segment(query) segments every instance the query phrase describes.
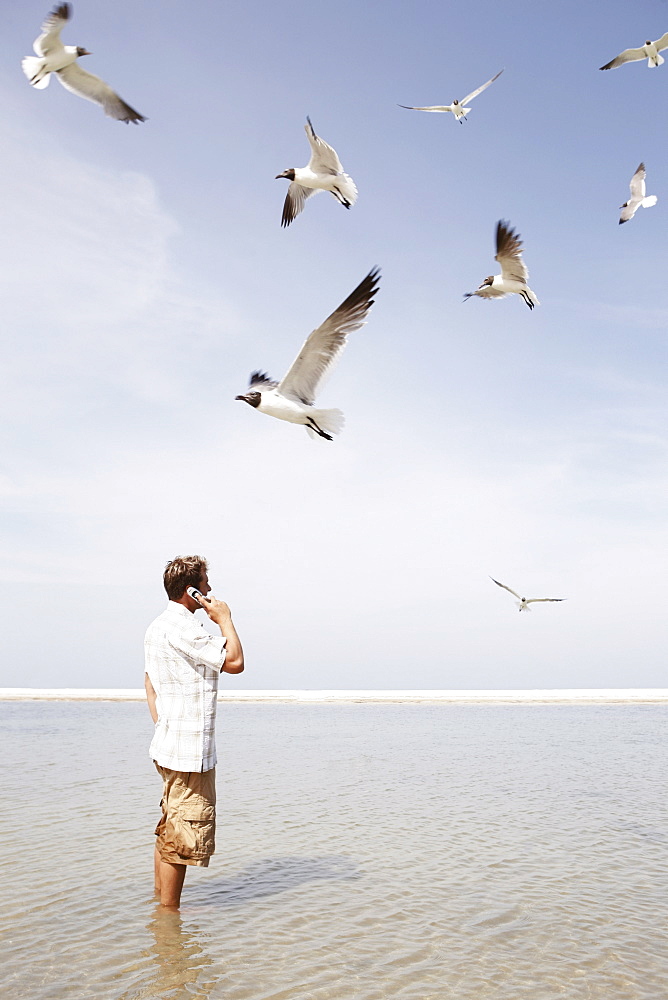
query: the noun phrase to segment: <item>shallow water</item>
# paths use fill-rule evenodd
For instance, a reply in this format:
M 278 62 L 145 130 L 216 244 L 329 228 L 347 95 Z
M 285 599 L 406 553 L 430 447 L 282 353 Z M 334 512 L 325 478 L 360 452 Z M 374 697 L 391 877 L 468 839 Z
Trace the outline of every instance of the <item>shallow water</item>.
M 54 1000 L 81 998 L 100 1000 L 365 1000 L 451 998 L 458 1000 L 590 1000 L 661 1000 L 668 995 L 668 811 L 665 804 L 668 710 L 665 706 L 219 705 L 218 850 L 208 869 L 188 870 L 181 914 L 162 913 L 154 903 L 151 880 L 152 831 L 158 816 L 159 781 L 146 752 L 152 728 L 145 705 L 130 703 L 0 703 L 0 731 L 7 765 L 1 843 L 6 879 L 0 907 L 3 997 Z

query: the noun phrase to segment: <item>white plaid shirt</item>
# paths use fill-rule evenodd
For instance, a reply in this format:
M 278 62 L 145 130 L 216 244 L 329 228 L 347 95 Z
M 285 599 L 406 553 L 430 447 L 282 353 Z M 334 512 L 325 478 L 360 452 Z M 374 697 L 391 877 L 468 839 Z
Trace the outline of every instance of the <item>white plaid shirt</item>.
M 225 661 L 225 637 L 211 635 L 197 619 L 181 604 L 170 601 L 167 608 L 148 628 L 145 637 L 145 668 L 157 696 L 156 703 L 158 718 L 149 751 L 152 758 L 160 765 L 179 771 L 207 771 L 216 765 L 215 724 L 217 690 L 220 671 Z

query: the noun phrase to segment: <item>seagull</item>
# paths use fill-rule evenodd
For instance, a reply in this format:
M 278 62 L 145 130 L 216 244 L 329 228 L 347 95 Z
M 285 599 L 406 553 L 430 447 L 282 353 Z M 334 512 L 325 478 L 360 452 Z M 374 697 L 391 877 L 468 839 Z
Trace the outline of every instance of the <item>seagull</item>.
M 511 293 L 519 294 L 531 310 L 540 302 L 527 284 L 528 272 L 521 255 L 522 242 L 517 234 L 510 228 L 510 224 L 501 220 L 497 223 L 496 238 L 496 246 L 497 252 L 495 258 L 501 265 L 502 274 L 487 277 L 475 292 L 465 294 L 464 298 L 467 299 L 474 295 L 485 298 L 493 298 L 504 297 Z
M 374 301 L 380 278 L 380 269 L 374 268 L 339 307 L 317 328 L 308 336 L 297 357 L 280 383 L 272 380 L 265 372 L 253 371 L 247 393 L 235 397 L 264 413 L 277 418 L 305 426 L 309 436 L 315 439 L 316 435 L 328 440 L 342 429 L 345 419 L 339 409 L 314 409 L 315 397 L 320 382 L 343 350 L 348 334 L 364 325 L 366 315 Z
M 400 105 L 397 106 L 411 110 L 418 110 L 428 112 L 452 112 L 461 125 L 471 109 L 465 106 L 469 102 L 479 95 L 499 77 L 504 70 L 500 70 L 496 75 L 474 91 L 461 100 L 454 99 L 452 105 L 444 106 L 417 107 Z
M 495 584 L 511 593 L 512 595 L 518 599 L 518 607 L 520 612 L 525 611 L 530 611 L 529 604 L 539 602 L 559 602 L 566 599 L 548 598 L 537 598 L 527 599 L 522 597 L 509 587 L 490 577 Z
M 55 73 L 64 87 L 76 95 L 100 105 L 108 116 L 127 123 L 145 121 L 144 117 L 128 105 L 100 78 L 80 68 L 76 61 L 81 56 L 92 54 L 81 46 L 64 46 L 60 39 L 60 33 L 71 16 L 71 4 L 62 2 L 49 14 L 42 25 L 42 34 L 34 41 L 33 48 L 37 57 L 27 55 L 22 62 L 22 68 L 31 85 L 40 90 L 48 86 L 51 74 Z
M 664 63 L 664 59 L 659 53 L 668 47 L 668 32 L 655 41 L 647 40 L 642 47 L 635 49 L 629 49 L 625 50 L 608 63 L 601 67 L 600 70 L 607 70 L 618 67 L 628 62 L 637 61 L 647 58 L 648 62 L 648 68 L 654 68 Z
M 646 174 L 644 163 L 640 163 L 630 182 L 631 198 L 621 206 L 622 212 L 619 220 L 619 224 L 625 223 L 632 218 L 639 207 L 645 208 L 654 206 L 658 200 L 656 196 L 646 196 L 645 178 Z
M 304 127 L 312 152 L 308 165 L 301 168 L 291 168 L 278 175 L 275 179 L 286 178 L 291 181 L 284 204 L 281 222 L 281 227 L 287 227 L 302 212 L 306 199 L 319 190 L 329 191 L 348 210 L 357 200 L 357 189 L 351 177 L 345 173 L 336 151 L 317 135 L 308 116 L 307 123 Z

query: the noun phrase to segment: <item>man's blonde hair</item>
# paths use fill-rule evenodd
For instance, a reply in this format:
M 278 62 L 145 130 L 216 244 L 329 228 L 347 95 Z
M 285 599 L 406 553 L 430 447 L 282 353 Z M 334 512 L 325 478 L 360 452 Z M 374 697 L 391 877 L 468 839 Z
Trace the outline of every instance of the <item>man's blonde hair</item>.
M 166 564 L 163 578 L 164 586 L 170 600 L 180 600 L 188 586 L 199 588 L 202 575 L 208 571 L 207 560 L 197 555 L 190 556 L 178 556 Z

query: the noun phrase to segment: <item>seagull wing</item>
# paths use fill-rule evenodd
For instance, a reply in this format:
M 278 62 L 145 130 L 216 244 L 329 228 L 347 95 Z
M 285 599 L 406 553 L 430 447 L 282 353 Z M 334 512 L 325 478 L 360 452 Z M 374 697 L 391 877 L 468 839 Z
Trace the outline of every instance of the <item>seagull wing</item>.
M 411 110 L 418 110 L 428 112 L 445 112 L 452 111 L 452 106 L 437 106 L 419 107 L 399 105 L 397 106 Z
M 503 278 L 507 280 L 511 279 L 526 283 L 529 273 L 521 257 L 522 242 L 519 237 L 509 224 L 501 220 L 497 223 L 496 240 L 497 252 L 495 258 L 500 264 Z
M 525 603 L 527 604 L 531 603 L 542 602 L 561 602 L 567 599 L 543 598 L 544 599 L 526 599 Z
M 323 174 L 336 174 L 343 173 L 343 167 L 335 150 L 315 134 L 310 118 L 307 117 L 307 125 L 304 126 L 309 143 L 311 147 L 312 153 L 308 166 L 314 173 Z
M 278 383 L 270 378 L 267 373 L 257 370 L 252 372 L 249 381 L 249 390 L 264 391 L 278 387 Z
M 380 278 L 379 268 L 374 268 L 338 308 L 317 328 L 308 337 L 290 368 L 278 386 L 279 393 L 307 405 L 313 405 L 318 385 L 344 348 L 348 334 L 361 327 L 365 322 L 366 315 L 374 301 Z
M 465 105 L 476 97 L 494 82 L 501 74 L 504 71 L 502 70 L 493 77 L 473 92 L 469 94 L 460 101 L 460 105 Z
M 516 598 L 521 601 L 523 599 L 516 592 L 506 585 L 490 577 L 495 584 L 511 593 Z
M 668 48 L 668 32 L 666 32 L 661 38 L 655 41 L 654 44 L 658 51 L 661 51 Z
M 618 67 L 629 61 L 637 61 L 647 57 L 644 48 L 638 48 L 636 49 L 628 49 L 624 51 L 608 63 L 601 67 L 600 70 L 606 70 Z
M 108 116 L 120 121 L 136 123 L 140 121 L 146 121 L 144 117 L 133 109 L 124 101 L 100 78 L 84 70 L 74 63 L 56 72 L 60 81 L 65 88 L 76 95 L 91 101 L 100 105 Z
M 635 201 L 632 203 L 627 203 L 622 207 L 619 224 L 625 223 L 632 219 L 638 207 L 638 203 Z
M 317 193 L 318 189 L 304 187 L 293 181 L 289 185 L 284 204 L 281 221 L 281 227 L 287 227 L 302 212 L 306 200 L 312 195 Z
M 69 3 L 64 3 L 57 6 L 46 18 L 41 26 L 42 34 L 34 41 L 33 48 L 37 56 L 45 56 L 64 47 L 60 39 L 60 33 L 71 16 L 71 7 Z
M 490 285 L 483 284 L 473 293 L 466 293 L 465 298 L 471 297 L 473 295 L 480 297 L 493 299 L 499 297 L 506 297 L 509 293 L 500 290 Z
M 633 200 L 641 200 L 645 197 L 646 191 L 645 179 L 646 175 L 645 167 L 644 163 L 640 163 L 630 182 L 630 189 Z

